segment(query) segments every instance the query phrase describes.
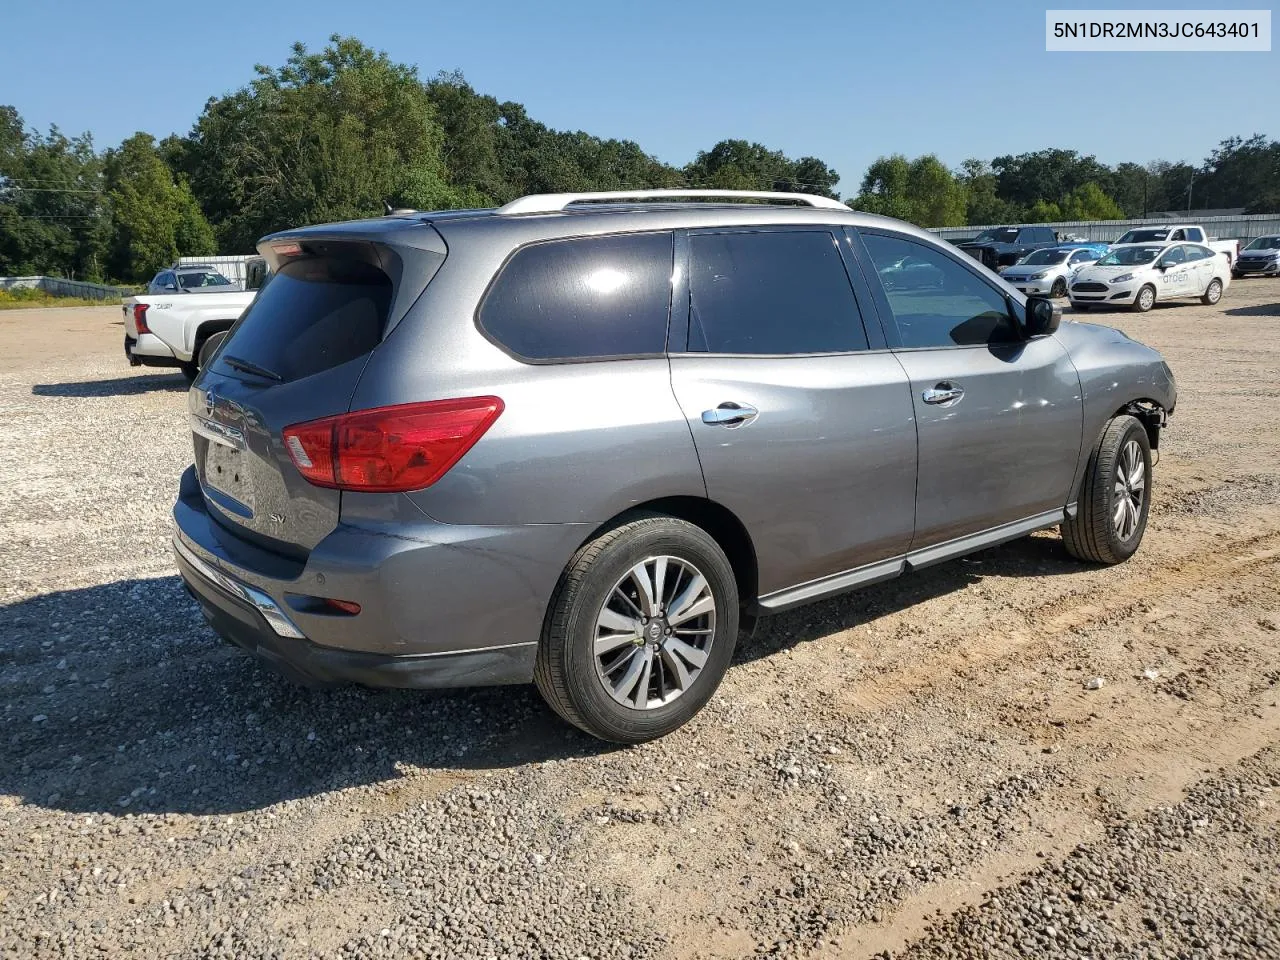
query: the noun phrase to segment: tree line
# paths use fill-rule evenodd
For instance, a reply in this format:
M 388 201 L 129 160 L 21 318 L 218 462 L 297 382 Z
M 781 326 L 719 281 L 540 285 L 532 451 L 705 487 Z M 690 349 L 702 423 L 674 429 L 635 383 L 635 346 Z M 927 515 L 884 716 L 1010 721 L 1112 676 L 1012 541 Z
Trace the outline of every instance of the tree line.
M 386 205 L 431 209 L 498 205 L 527 193 L 681 186 L 794 191 L 837 197 L 838 172 L 816 157 L 795 158 L 746 140 L 722 140 L 681 168 L 659 161 L 633 142 L 550 128 L 529 116 L 523 105 L 478 93 L 458 73 L 443 73 L 423 82 L 415 67 L 397 63 L 355 39 L 336 35 L 317 53 L 297 43 L 282 67 L 259 66 L 245 88 L 209 100 L 189 133 L 158 140 L 141 132 L 100 153 L 88 133 L 69 138 L 55 127 L 45 134 L 27 129 L 16 107 L 0 105 L 0 275 L 41 273 L 95 280 L 142 281 L 180 256 L 250 251 L 262 235 L 289 226 L 378 215 Z M 880 157 L 868 170 L 849 205 L 930 226 L 1130 217 L 1165 209 L 1247 206 L 1270 212 L 1280 208 L 1280 143 L 1259 135 L 1223 141 L 1198 168 L 1186 163 L 1106 164 L 1066 149 L 966 161 L 955 171 L 935 157 Z

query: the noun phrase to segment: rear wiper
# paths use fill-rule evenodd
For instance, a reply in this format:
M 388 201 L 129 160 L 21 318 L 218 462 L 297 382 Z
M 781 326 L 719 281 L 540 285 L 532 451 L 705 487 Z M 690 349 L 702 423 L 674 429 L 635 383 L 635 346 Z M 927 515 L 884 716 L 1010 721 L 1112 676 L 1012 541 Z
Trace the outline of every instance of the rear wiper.
M 253 375 L 283 383 L 284 378 L 277 373 L 254 363 L 231 355 L 224 355 L 220 358 L 231 367 Z

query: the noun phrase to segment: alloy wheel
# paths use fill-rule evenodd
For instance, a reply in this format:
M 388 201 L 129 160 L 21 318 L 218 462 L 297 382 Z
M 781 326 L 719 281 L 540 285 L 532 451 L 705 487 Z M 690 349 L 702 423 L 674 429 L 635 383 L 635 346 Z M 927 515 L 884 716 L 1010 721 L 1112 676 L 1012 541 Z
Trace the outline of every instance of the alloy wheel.
M 716 604 L 708 581 L 697 567 L 685 559 L 665 555 L 646 558 L 629 569 L 610 590 L 597 616 L 593 651 L 597 675 L 610 697 L 627 707 L 642 710 L 663 706 L 688 691 L 705 667 L 715 634 Z
M 1113 524 L 1117 537 L 1122 541 L 1128 541 L 1138 528 L 1144 502 L 1146 481 L 1145 464 L 1141 448 L 1136 440 L 1129 440 L 1122 449 L 1118 462 L 1115 489 Z

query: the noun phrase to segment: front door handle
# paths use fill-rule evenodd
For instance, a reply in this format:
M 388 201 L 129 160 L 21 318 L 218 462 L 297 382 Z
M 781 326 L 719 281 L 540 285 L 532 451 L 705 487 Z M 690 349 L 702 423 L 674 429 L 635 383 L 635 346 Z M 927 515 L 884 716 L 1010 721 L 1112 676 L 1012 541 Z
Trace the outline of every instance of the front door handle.
M 702 411 L 701 418 L 705 424 L 732 427 L 740 426 L 753 420 L 758 416 L 758 410 L 750 405 L 726 401 L 713 409 Z
M 958 385 L 947 381 L 943 381 L 930 388 L 923 391 L 922 398 L 925 403 L 933 405 L 951 405 L 959 401 L 964 395 L 964 390 Z

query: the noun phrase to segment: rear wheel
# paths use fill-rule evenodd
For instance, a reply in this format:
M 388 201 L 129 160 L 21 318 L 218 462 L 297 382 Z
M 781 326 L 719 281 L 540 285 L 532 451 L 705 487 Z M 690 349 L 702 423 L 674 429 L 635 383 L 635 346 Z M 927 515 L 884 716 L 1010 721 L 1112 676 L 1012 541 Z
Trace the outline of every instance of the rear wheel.
M 198 360 L 199 368 L 203 370 L 208 364 L 216 352 L 227 335 L 228 331 L 218 331 L 207 337 L 198 352 Z
M 1146 285 L 1140 289 L 1131 308 L 1136 312 L 1144 313 L 1150 311 L 1154 306 L 1156 299 L 1156 292 L 1154 287 L 1150 285 Z
M 219 331 L 210 335 L 199 344 L 192 361 L 181 364 L 180 370 L 189 382 L 194 382 L 200 371 L 206 367 L 226 336 L 228 331 Z
M 1205 292 L 1201 298 L 1203 304 L 1208 305 L 1214 305 L 1221 299 L 1222 293 L 1222 285 L 1221 281 L 1215 278 L 1209 284 Z
M 1062 537 L 1068 552 L 1078 559 L 1107 564 L 1119 563 L 1129 558 L 1140 546 L 1149 512 L 1151 481 L 1151 458 L 1149 441 L 1145 427 L 1134 416 L 1122 415 L 1109 421 L 1091 454 L 1077 506 L 1076 516 L 1065 521 L 1061 526 Z
M 714 539 L 699 527 L 668 516 L 646 516 L 611 529 L 580 549 L 568 566 L 551 601 L 536 660 L 535 680 L 543 697 L 562 718 L 594 736 L 619 743 L 637 743 L 663 736 L 687 722 L 714 694 L 732 658 L 738 630 L 738 593 L 732 567 Z

